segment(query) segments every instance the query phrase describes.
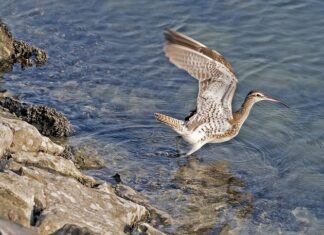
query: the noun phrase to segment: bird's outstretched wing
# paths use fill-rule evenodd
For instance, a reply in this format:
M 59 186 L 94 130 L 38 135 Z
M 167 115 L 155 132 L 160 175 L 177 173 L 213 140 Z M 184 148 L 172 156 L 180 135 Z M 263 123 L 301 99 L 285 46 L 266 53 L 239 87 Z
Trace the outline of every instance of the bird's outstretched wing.
M 199 81 L 199 91 L 197 99 L 197 115 L 206 118 L 228 119 L 232 119 L 232 99 L 236 88 L 237 80 L 232 67 L 221 54 L 208 48 L 204 45 L 193 39 L 180 33 L 170 30 L 165 31 L 165 35 L 167 42 L 164 48 L 165 53 L 169 60 L 178 67 L 188 72 L 188 73 Z

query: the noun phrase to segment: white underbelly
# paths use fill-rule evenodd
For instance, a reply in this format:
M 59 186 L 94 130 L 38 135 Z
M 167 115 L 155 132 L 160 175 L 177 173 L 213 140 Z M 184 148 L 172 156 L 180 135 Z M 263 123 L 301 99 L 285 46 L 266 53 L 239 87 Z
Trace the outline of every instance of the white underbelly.
M 182 136 L 188 143 L 193 144 L 200 142 L 204 137 L 205 135 L 203 132 L 199 131 L 196 131 L 192 132 Z
M 227 132 L 226 131 L 218 133 L 215 133 L 215 138 L 209 139 L 211 138 L 206 138 L 206 132 L 201 129 L 203 128 L 197 128 L 195 131 L 188 133 L 182 136 L 188 143 L 193 144 L 200 142 L 211 143 L 222 143 L 230 140 L 235 137 L 238 133 L 238 132 L 232 135 L 227 136 L 229 135 L 221 136 L 223 135 Z

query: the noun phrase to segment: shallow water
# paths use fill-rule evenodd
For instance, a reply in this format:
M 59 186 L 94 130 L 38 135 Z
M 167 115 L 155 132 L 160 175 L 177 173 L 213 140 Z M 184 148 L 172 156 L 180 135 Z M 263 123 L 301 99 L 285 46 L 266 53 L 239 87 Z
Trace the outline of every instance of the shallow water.
M 324 159 L 323 155 L 324 143 L 324 92 L 323 66 L 324 50 L 324 5 L 322 1 L 310 0 L 240 1 L 236 0 L 203 2 L 195 1 L 96 1 L 80 3 L 76 1 L 11 1 L 5 0 L 0 3 L 1 17 L 10 27 L 15 37 L 26 41 L 46 50 L 49 56 L 47 64 L 40 68 L 30 68 L 22 72 L 17 65 L 12 73 L 5 74 L 0 82 L 0 89 L 4 88 L 28 102 L 52 105 L 67 115 L 75 127 L 76 132 L 68 141 L 73 144 L 86 145 L 96 148 L 106 161 L 107 168 L 88 172 L 102 179 L 109 180 L 118 171 L 123 181 L 148 197 L 153 205 L 171 214 L 174 220 L 172 225 L 161 225 L 161 229 L 169 233 L 186 234 L 217 234 L 223 228 L 242 234 L 324 234 Z M 159 111 L 182 119 L 195 105 L 197 82 L 169 63 L 162 50 L 164 40 L 162 32 L 164 28 L 177 29 L 219 51 L 231 62 L 238 76 L 239 82 L 233 108 L 238 108 L 249 90 L 257 88 L 290 104 L 290 109 L 268 103 L 260 103 L 256 105 L 237 138 L 225 144 L 207 145 L 189 159 L 177 158 L 176 134 L 165 126 L 156 122 L 152 114 Z M 232 203 L 229 191 L 223 190 L 232 186 L 229 179 L 234 179 L 240 183 L 234 185 L 242 199 Z M 180 140 L 180 150 L 185 151 L 188 147 Z M 238 213 L 245 208 L 250 208 L 239 217 Z

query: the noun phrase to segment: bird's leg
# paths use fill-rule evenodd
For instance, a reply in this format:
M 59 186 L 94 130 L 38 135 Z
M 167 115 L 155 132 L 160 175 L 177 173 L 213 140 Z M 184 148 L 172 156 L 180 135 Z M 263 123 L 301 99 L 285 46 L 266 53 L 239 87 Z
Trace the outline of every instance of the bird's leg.
M 177 157 L 185 157 L 186 155 L 186 153 L 180 151 L 180 145 L 179 143 L 182 138 L 181 136 L 177 136 L 176 139 L 176 153 Z
M 179 146 L 179 141 L 181 140 L 181 136 L 177 136 L 176 139 L 176 149 L 177 155 L 181 156 L 181 154 Z
M 193 145 L 191 149 L 186 155 L 187 156 L 189 156 L 201 148 L 204 144 L 205 143 L 197 143 Z

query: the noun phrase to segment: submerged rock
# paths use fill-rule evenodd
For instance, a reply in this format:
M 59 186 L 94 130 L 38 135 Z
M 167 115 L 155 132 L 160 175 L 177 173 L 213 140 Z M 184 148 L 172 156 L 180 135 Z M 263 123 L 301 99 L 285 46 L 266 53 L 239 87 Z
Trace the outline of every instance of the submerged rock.
M 72 126 L 69 121 L 62 113 L 57 111 L 53 108 L 41 105 L 34 105 L 23 103 L 17 100 L 10 97 L 0 97 L 0 104 L 3 108 L 7 109 L 12 113 L 19 117 L 23 120 L 33 125 L 38 129 L 40 133 L 46 136 L 60 137 L 69 136 L 72 132 Z
M 157 226 L 160 225 L 169 225 L 174 222 L 173 221 L 169 214 L 158 209 L 154 207 L 149 204 L 149 200 L 142 195 L 140 194 L 130 187 L 126 185 L 120 183 L 114 186 L 115 192 L 117 195 L 125 199 L 144 206 L 150 213 L 150 221 L 151 225 Z
M 7 72 L 13 69 L 12 68 L 14 63 L 20 63 L 23 69 L 29 66 L 35 65 L 37 66 L 41 65 L 45 63 L 47 59 L 46 53 L 42 50 L 36 47 L 30 45 L 22 41 L 14 39 L 7 26 L 0 20 L 0 72 Z
M 232 175 L 227 161 L 217 161 L 207 164 L 201 162 L 193 156 L 190 156 L 187 162 L 174 173 L 173 178 L 174 187 L 182 190 L 183 194 L 177 198 L 178 202 L 175 209 L 178 213 L 175 220 L 175 225 L 177 228 L 177 234 L 191 234 L 195 235 L 206 234 L 236 234 L 242 220 L 251 214 L 252 210 L 252 203 L 253 199 L 251 194 L 244 191 L 244 183 L 239 179 Z
M 85 146 L 83 147 L 65 146 L 64 152 L 60 155 L 63 157 L 72 161 L 78 168 L 83 169 L 99 169 L 104 167 L 104 163 L 103 159 L 99 156 L 96 150 Z

